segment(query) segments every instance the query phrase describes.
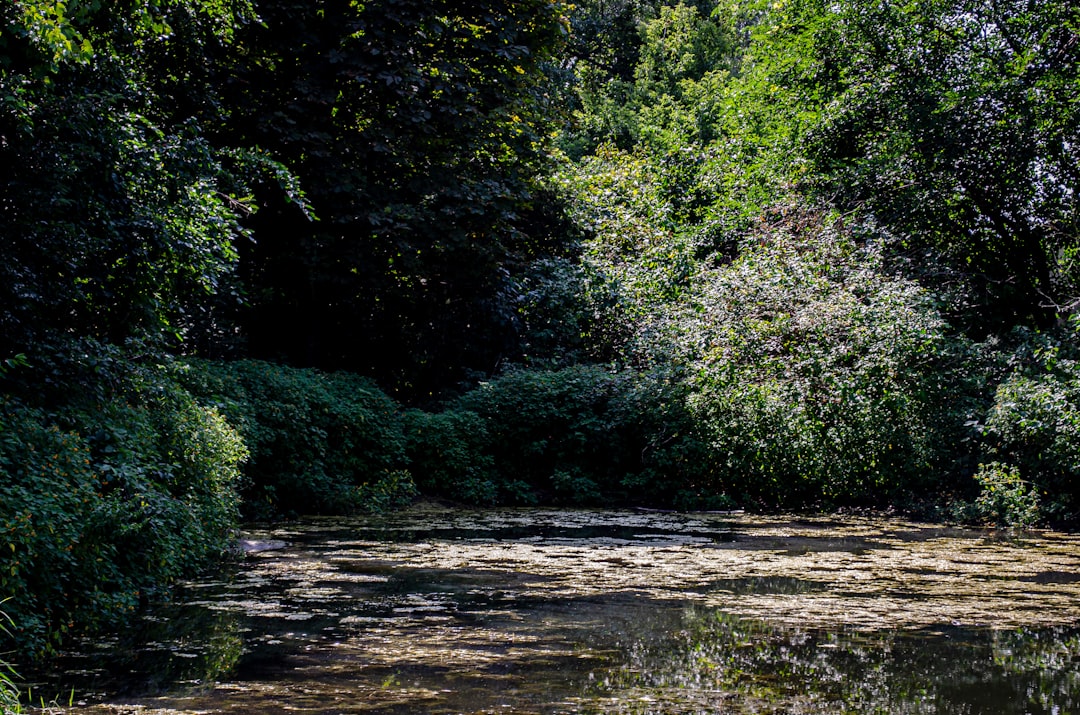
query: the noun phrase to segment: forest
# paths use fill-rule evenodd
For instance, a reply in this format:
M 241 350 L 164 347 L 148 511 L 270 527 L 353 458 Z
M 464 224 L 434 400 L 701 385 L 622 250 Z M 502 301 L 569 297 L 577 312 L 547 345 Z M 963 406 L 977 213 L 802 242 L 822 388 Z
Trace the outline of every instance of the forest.
M 11 0 L 0 5 L 0 602 L 2 659 L 18 664 L 47 662 L 69 638 L 106 629 L 167 594 L 171 583 L 229 558 L 239 523 L 398 508 L 421 496 L 464 505 L 620 505 L 677 510 L 896 511 L 929 519 L 1017 528 L 1080 523 L 1080 8 L 1071 0 L 581 0 L 549 0 Z

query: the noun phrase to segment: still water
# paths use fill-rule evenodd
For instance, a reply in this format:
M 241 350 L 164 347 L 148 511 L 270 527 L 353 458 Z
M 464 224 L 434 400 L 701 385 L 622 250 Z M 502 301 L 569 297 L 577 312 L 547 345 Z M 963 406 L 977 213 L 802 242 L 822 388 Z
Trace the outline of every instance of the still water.
M 851 518 L 800 519 L 741 515 L 539 510 L 458 511 L 425 505 L 403 513 L 342 520 L 314 520 L 244 534 L 266 550 L 255 551 L 224 575 L 184 585 L 173 604 L 147 615 L 134 632 L 91 645 L 65 660 L 62 681 L 75 687 L 76 713 L 364 713 L 371 715 L 515 713 L 876 713 L 1053 714 L 1080 713 L 1080 536 L 1042 532 L 1006 541 L 991 534 L 894 520 Z

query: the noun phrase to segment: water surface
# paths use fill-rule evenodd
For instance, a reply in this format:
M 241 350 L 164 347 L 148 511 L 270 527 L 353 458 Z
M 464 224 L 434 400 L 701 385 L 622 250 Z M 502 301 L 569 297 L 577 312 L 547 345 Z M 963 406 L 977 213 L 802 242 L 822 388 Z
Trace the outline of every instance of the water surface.
M 285 548 L 252 553 L 227 574 L 185 585 L 174 604 L 148 615 L 134 632 L 93 645 L 65 661 L 65 679 L 76 685 L 81 713 L 368 713 L 373 715 L 476 713 L 1076 713 L 1080 705 L 1080 538 L 1046 531 L 1007 541 L 985 532 L 881 519 L 800 519 L 735 515 L 540 510 L 454 511 L 426 505 L 403 513 L 343 520 L 319 519 L 244 534 L 258 543 L 284 542 Z

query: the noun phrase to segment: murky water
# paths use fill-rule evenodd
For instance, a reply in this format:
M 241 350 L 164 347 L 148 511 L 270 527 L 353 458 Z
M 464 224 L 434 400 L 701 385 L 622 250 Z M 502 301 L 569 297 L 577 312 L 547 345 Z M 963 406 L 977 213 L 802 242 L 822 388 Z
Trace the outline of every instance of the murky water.
M 83 713 L 366 713 L 375 715 L 477 713 L 1043 713 L 1059 715 L 1080 712 L 1080 537 L 1047 532 L 1003 542 L 987 534 L 891 520 L 762 518 L 745 516 L 539 510 L 451 511 L 428 506 L 405 513 L 348 520 L 316 520 L 245 535 L 252 540 L 285 542 L 286 548 L 251 554 L 227 576 L 187 585 L 176 604 L 147 617 L 137 632 L 98 645 L 64 663 Z

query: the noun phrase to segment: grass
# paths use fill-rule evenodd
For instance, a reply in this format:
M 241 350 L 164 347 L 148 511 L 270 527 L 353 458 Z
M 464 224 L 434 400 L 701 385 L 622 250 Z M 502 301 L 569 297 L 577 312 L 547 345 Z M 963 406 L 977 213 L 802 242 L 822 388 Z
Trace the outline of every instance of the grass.
M 0 656 L 0 714 L 5 715 L 16 715 L 24 711 L 20 702 L 20 692 L 15 680 L 19 676 L 12 666 Z M 0 611 L 0 634 L 10 633 L 7 624 L 15 625 L 6 612 Z

